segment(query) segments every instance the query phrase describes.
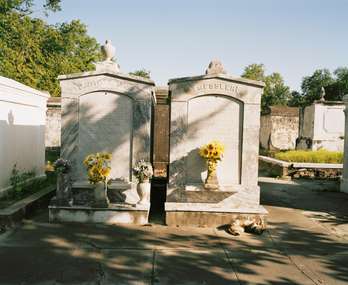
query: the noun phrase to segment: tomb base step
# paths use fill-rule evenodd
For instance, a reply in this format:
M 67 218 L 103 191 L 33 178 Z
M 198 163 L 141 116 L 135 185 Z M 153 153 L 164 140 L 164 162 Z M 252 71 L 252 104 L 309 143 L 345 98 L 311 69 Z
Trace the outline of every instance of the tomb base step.
M 52 222 L 93 223 L 110 224 L 108 225 L 117 224 L 132 224 L 143 225 L 148 223 L 148 219 L 149 215 L 150 205 L 133 205 L 125 204 L 119 203 L 121 204 L 112 204 L 107 208 L 98 208 L 82 206 L 71 206 L 73 207 L 55 206 L 53 205 L 49 206 L 49 221 Z
M 205 227 L 217 227 L 232 223 L 238 219 L 250 219 L 263 220 L 266 225 L 266 217 L 268 213 L 266 209 L 262 206 L 260 206 L 253 208 L 239 208 L 235 209 L 231 208 L 220 208 L 204 207 L 203 203 L 196 203 L 200 205 L 193 206 L 194 203 L 166 203 L 165 212 L 166 210 L 166 225 L 171 226 L 182 226 Z

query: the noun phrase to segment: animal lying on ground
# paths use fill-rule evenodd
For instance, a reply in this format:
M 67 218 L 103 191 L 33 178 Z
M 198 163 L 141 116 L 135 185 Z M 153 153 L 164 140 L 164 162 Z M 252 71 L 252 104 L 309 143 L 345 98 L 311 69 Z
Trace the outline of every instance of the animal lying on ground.
M 226 231 L 231 234 L 235 236 L 237 236 L 244 232 L 251 233 L 260 234 L 264 233 L 262 232 L 266 229 L 266 225 L 263 219 L 257 218 L 259 219 L 251 218 L 238 218 L 226 227 Z

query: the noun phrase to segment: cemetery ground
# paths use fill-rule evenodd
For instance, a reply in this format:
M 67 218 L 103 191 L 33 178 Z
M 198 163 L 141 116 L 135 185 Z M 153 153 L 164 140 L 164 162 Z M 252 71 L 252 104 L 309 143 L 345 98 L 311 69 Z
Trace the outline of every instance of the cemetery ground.
M 261 189 L 261 203 L 269 210 L 268 229 L 260 236 L 245 233 L 236 237 L 229 235 L 221 229 L 168 227 L 155 223 L 145 226 L 126 225 L 110 226 L 86 224 L 48 224 L 48 209 L 43 209 L 23 222 L 23 224 L 0 235 L 0 284 L 348 284 L 348 246 L 348 194 L 337 192 L 338 186 L 336 181 L 320 180 L 303 180 L 285 181 L 267 177 L 259 177 Z

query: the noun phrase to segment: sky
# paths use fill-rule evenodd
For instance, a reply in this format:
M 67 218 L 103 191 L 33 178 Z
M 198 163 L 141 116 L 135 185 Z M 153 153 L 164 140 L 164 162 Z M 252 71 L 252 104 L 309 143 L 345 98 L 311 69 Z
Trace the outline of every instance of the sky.
M 88 34 L 96 38 L 101 45 L 109 38 L 116 48 L 116 58 L 121 67 L 121 71 L 126 73 L 143 68 L 151 72 L 151 78 L 159 85 L 167 85 L 168 79 L 172 78 L 204 74 L 206 68 L 212 59 L 219 59 L 229 74 L 239 76 L 247 65 L 254 63 L 264 63 L 267 73 L 278 72 L 283 76 L 285 83 L 295 90 L 299 90 L 303 76 L 311 75 L 317 68 L 328 68 L 331 72 L 338 67 L 348 66 L 348 0 L 253 0 L 209 0 L 149 0 L 145 1 L 139 0 L 62 0 L 62 11 L 50 14 L 46 17 L 38 11 L 33 15 L 43 18 L 50 24 L 60 23 L 78 19 L 87 25 Z M 35 0 L 36 5 L 40 5 L 44 0 Z

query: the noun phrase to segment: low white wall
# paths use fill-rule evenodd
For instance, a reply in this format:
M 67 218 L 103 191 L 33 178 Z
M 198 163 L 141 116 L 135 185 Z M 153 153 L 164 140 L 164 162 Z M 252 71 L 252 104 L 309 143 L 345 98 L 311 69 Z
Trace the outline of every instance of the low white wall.
M 342 192 L 348 193 L 348 95 L 346 95 L 345 97 L 344 95 L 343 101 L 345 105 L 345 112 L 344 110 L 345 118 L 345 129 L 344 148 L 344 153 L 343 172 L 343 176 L 341 182 L 340 188 Z
M 28 171 L 35 170 L 37 176 L 44 175 L 45 155 L 45 133 L 46 111 L 46 106 L 49 95 L 29 87 L 13 80 L 0 76 L 0 196 L 9 188 L 11 172 L 15 163 L 20 171 Z

